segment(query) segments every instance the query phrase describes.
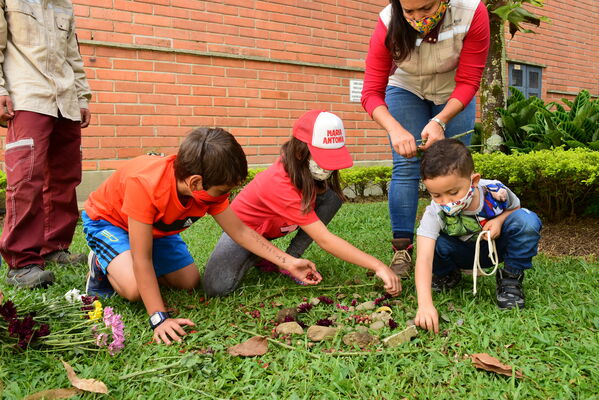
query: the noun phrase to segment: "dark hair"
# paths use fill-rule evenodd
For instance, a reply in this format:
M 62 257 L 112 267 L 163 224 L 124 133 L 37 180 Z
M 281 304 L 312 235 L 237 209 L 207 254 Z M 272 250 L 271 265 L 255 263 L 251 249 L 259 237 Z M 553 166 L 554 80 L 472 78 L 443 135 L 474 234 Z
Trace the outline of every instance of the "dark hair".
M 338 196 L 341 200 L 345 200 L 340 184 L 339 173 L 336 169 L 326 181 L 318 181 L 313 178 L 308 167 L 309 163 L 310 155 L 309 149 L 306 143 L 292 136 L 290 140 L 282 145 L 281 152 L 282 160 L 285 170 L 289 176 L 292 183 L 302 194 L 302 213 L 308 213 L 311 209 L 311 202 L 317 190 L 325 190 L 330 187 Z
M 421 175 L 424 180 L 449 175 L 456 173 L 460 176 L 469 178 L 474 171 L 474 165 L 472 157 L 467 147 L 459 140 L 449 138 L 434 142 L 424 153 L 421 159 L 420 168 Z
M 206 190 L 213 186 L 227 185 L 234 186 L 241 184 L 246 178 L 248 173 L 247 160 L 242 148 L 233 135 L 221 128 L 202 128 L 194 128 L 184 139 L 177 154 L 174 165 L 176 179 L 181 181 L 192 175 L 202 175 L 202 187 Z
M 385 45 L 390 52 L 395 62 L 400 63 L 408 59 L 415 47 L 418 33 L 415 29 L 414 30 L 403 15 L 403 9 L 399 0 L 389 0 L 392 5 L 391 10 L 391 19 L 389 24 L 385 41 Z

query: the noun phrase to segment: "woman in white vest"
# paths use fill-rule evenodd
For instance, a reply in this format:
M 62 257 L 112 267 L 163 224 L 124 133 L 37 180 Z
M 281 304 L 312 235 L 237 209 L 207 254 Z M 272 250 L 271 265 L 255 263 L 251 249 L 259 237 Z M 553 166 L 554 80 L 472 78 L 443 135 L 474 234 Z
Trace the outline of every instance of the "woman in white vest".
M 432 143 L 473 129 L 476 111 L 475 94 L 478 90 L 489 47 L 489 21 L 487 9 L 480 0 L 391 0 L 389 5 L 383 9 L 371 39 L 368 51 L 362 96 L 362 105 L 372 118 L 388 132 L 393 156 L 393 170 L 389 193 L 389 207 L 393 238 L 392 243 L 395 253 L 390 266 L 399 276 L 408 277 L 412 267 L 411 257 L 413 236 L 418 200 L 419 170 L 419 159 L 416 155 L 419 143 L 424 150 Z M 470 139 L 469 135 L 461 138 L 468 146 Z

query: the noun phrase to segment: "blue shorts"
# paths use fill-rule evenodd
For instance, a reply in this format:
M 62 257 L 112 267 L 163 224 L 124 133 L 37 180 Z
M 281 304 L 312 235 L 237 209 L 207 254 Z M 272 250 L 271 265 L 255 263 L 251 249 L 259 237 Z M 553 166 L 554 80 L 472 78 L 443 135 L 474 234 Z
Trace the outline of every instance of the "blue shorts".
M 84 210 L 81 217 L 83 222 L 83 230 L 89 247 L 96 255 L 102 270 L 106 275 L 108 265 L 115 257 L 124 252 L 130 250 L 129 235 L 127 231 L 104 220 L 91 220 Z M 172 235 L 153 239 L 152 255 L 154 268 L 157 276 L 159 277 L 181 269 L 193 263 L 194 261 L 185 243 L 179 234 Z

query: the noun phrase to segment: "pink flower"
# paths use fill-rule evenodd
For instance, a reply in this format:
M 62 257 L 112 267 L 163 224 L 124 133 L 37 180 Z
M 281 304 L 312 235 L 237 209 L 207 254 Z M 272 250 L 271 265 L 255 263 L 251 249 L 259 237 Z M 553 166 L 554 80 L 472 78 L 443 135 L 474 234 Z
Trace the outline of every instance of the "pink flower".
M 336 308 L 346 311 L 350 310 L 349 309 L 349 307 L 344 305 L 342 305 L 338 303 L 337 305 L 336 303 Z
M 112 337 L 113 341 L 108 345 L 108 350 L 111 355 L 118 353 L 124 346 L 125 337 L 124 336 L 124 325 L 121 316 L 118 314 L 114 313 L 112 307 L 104 307 L 104 316 L 103 320 L 106 327 L 110 327 L 112 331 Z

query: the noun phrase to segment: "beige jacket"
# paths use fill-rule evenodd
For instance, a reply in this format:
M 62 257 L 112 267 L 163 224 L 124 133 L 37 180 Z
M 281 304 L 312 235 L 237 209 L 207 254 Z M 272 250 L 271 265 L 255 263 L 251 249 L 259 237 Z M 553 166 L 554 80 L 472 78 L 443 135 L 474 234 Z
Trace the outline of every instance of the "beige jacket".
M 88 108 L 88 102 L 91 98 L 91 93 L 84 71 L 75 33 L 73 7 L 70 0 L 0 0 L 3 11 L 0 16 L 0 95 L 10 95 L 16 110 L 25 110 L 58 117 L 59 113 L 65 118 L 75 121 L 81 121 L 80 108 Z
M 417 95 L 418 97 L 432 101 L 437 105 L 446 103 L 455 87 L 455 75 L 464 38 L 467 33 L 480 0 L 451 0 L 445 17 L 442 22 L 438 37 L 438 42 L 432 44 L 417 38 L 416 46 L 409 59 L 400 63 L 394 73 L 389 79 L 389 85 L 400 87 Z M 391 3 L 380 14 L 381 19 L 388 28 L 391 18 Z

